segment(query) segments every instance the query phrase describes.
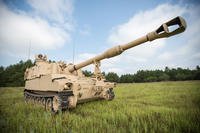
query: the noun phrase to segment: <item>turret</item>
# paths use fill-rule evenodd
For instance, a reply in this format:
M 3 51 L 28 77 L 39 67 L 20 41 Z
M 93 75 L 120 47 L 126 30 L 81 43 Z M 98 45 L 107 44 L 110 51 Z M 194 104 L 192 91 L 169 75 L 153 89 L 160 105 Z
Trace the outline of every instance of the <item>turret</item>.
M 137 39 L 133 41 L 123 45 L 119 45 L 111 48 L 106 51 L 103 53 L 92 58 L 75 65 L 72 65 L 68 68 L 69 72 L 72 72 L 79 69 L 89 65 L 91 64 L 95 64 L 95 66 L 99 66 L 99 62 L 104 59 L 113 57 L 119 55 L 124 51 L 131 48 L 144 43 L 148 41 L 152 41 L 156 39 L 162 38 L 166 38 L 180 33 L 184 32 L 186 28 L 186 23 L 184 19 L 181 17 L 179 16 L 167 22 L 162 24 L 159 28 L 154 31 L 149 33 L 144 36 Z

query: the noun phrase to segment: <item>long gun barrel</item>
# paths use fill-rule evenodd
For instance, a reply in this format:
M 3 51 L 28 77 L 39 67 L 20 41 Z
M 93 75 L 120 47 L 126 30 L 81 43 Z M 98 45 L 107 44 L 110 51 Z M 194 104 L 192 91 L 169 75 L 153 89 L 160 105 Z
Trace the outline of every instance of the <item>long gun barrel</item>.
M 156 30 L 152 32 L 148 33 L 148 34 L 133 41 L 123 45 L 119 45 L 109 49 L 103 53 L 92 58 L 75 65 L 69 67 L 69 71 L 72 72 L 75 70 L 77 70 L 93 63 L 96 62 L 100 61 L 104 59 L 113 57 L 119 55 L 124 51 L 131 48 L 146 42 L 148 41 L 152 41 L 159 38 L 165 38 L 181 33 L 185 31 L 186 27 L 186 23 L 184 19 L 181 17 L 179 16 L 163 24 Z M 174 26 L 173 28 L 176 26 L 176 29 L 172 29 L 171 31 L 170 26 Z

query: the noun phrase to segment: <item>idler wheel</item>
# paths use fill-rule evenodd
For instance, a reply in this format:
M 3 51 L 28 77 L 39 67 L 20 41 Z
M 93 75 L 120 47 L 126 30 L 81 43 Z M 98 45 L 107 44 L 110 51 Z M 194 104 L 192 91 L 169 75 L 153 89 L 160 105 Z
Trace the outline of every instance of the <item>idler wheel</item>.
M 115 95 L 113 91 L 113 88 L 110 88 L 106 91 L 106 95 L 105 93 L 104 97 L 106 100 L 110 100 L 114 99 Z
M 75 108 L 77 103 L 77 98 L 74 96 L 70 96 L 68 99 L 68 108 Z

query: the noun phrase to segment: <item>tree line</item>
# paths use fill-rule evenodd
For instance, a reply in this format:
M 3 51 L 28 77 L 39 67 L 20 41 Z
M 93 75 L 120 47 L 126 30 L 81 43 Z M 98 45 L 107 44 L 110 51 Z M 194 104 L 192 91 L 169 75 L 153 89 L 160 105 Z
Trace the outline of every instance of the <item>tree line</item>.
M 192 70 L 188 68 L 187 69 L 179 68 L 181 67 L 175 68 L 171 68 L 167 67 L 166 66 L 164 70 L 140 70 L 138 71 L 134 74 L 124 74 L 120 76 L 116 73 L 112 72 L 105 74 L 105 72 L 102 73 L 106 80 L 113 82 L 122 83 L 130 83 L 151 82 L 168 81 L 177 81 L 194 80 L 200 80 L 200 67 L 197 65 L 195 69 Z M 86 70 L 82 72 L 88 77 L 92 75 L 92 72 Z
M 120 76 L 117 75 L 117 73 L 111 72 L 105 75 L 106 79 L 109 81 L 121 83 L 130 83 L 151 82 L 168 81 L 177 81 L 194 80 L 200 80 L 200 67 L 198 66 L 196 66 L 196 68 L 192 70 L 188 68 L 187 69 L 179 68 L 181 67 L 175 68 L 170 69 L 169 67 L 165 67 L 165 69 L 163 70 L 140 70 L 138 71 L 134 74 L 124 74 Z
M 187 68 L 188 69 L 178 68 L 171 68 L 167 67 L 166 66 L 164 70 L 140 70 L 138 71 L 134 74 L 124 74 L 120 76 L 116 73 L 112 72 L 107 73 L 103 72 L 103 76 L 105 77 L 107 81 L 122 83 L 126 83 L 143 82 L 150 82 L 169 81 L 175 81 L 194 80 L 200 80 L 200 67 L 197 65 L 195 69 L 192 70 Z M 10 65 L 6 67 L 0 66 L 0 85 L 1 87 L 12 86 L 24 86 L 24 73 L 26 69 L 27 68 L 33 66 L 34 64 L 35 63 L 30 60 L 26 60 L 28 61 L 20 61 L 19 63 L 12 65 Z M 88 77 L 93 75 L 94 74 L 90 71 L 86 70 L 82 72 Z

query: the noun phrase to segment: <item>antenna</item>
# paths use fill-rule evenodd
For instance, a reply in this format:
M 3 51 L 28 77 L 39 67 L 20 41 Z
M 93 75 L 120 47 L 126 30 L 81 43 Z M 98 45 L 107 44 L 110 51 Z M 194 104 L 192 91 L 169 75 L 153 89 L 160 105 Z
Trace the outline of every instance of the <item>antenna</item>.
M 30 54 L 31 44 L 31 40 L 29 41 L 29 45 L 28 56 L 28 60 L 30 60 Z
M 75 40 L 74 38 L 73 49 L 73 63 L 74 65 L 75 53 Z

